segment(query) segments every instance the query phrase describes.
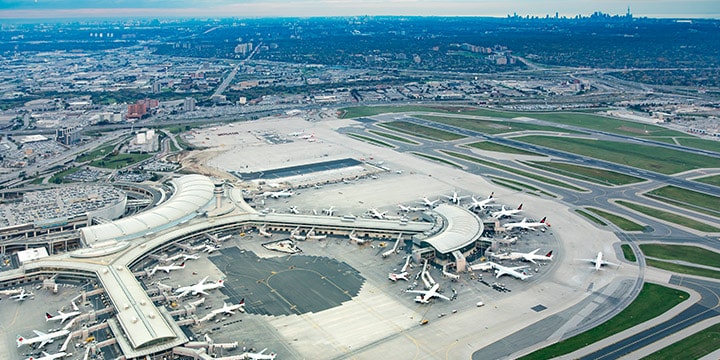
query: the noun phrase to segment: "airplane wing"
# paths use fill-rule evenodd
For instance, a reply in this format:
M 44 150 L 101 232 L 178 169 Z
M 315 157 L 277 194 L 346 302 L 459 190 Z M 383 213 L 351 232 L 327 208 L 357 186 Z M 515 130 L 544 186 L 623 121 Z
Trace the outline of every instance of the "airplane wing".
M 429 293 L 429 291 L 421 290 L 406 290 L 407 293 L 415 293 L 425 295 Z
M 47 334 L 42 332 L 43 331 L 33 330 L 34 333 L 38 336 L 44 336 Z
M 440 298 L 444 299 L 448 301 L 451 301 L 451 299 L 441 294 L 437 293 L 434 295 Z

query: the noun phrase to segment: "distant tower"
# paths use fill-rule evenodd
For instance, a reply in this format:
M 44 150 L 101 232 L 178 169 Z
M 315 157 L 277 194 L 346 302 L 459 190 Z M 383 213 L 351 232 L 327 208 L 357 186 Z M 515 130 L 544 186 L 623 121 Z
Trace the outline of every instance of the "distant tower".
M 626 16 L 628 18 L 632 18 L 631 9 L 630 11 L 630 6 L 628 6 Z
M 213 192 L 215 196 L 216 200 L 215 208 L 219 210 L 222 206 L 222 199 L 224 195 L 224 182 L 221 180 L 219 180 L 214 183 L 214 190 Z

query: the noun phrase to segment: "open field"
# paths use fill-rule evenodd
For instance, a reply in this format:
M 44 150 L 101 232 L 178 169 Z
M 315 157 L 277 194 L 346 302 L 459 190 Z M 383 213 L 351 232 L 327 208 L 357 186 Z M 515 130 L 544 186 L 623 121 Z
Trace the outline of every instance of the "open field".
M 639 244 L 640 248 L 646 256 L 662 259 L 671 260 L 679 260 L 691 263 L 715 267 L 720 267 L 720 253 L 714 252 L 700 247 L 684 245 L 651 244 Z
M 643 178 L 597 168 L 565 163 L 555 162 L 525 161 L 523 164 L 559 174 L 608 186 L 617 185 L 623 185 L 641 182 Z
M 120 154 L 114 155 L 109 155 L 97 160 L 92 161 L 89 165 L 92 166 L 113 169 L 117 169 L 125 167 L 143 161 L 153 156 L 150 154 L 128 153 L 124 153 Z
M 436 122 L 467 129 L 488 134 L 499 134 L 529 130 L 567 133 L 572 133 L 576 134 L 580 132 L 549 126 L 541 125 L 520 121 L 497 121 L 472 119 L 457 117 L 451 117 L 424 115 L 415 115 L 415 117 Z
M 114 149 L 116 147 L 117 141 L 112 141 L 101 145 L 89 152 L 80 155 L 76 157 L 76 162 L 82 162 L 91 161 L 95 160 L 100 159 L 106 155 L 110 154 Z
M 418 152 L 412 152 L 412 154 L 425 158 L 429 160 L 441 163 L 455 167 L 460 169 L 463 168 L 459 165 L 445 159 Z
M 645 229 L 645 227 L 641 225 L 627 219 L 621 216 L 616 215 L 599 209 L 589 207 L 585 209 L 596 214 L 604 218 L 620 228 L 625 231 L 641 231 Z
M 474 148 L 487 151 L 492 151 L 512 154 L 529 155 L 543 156 L 543 155 L 513 147 L 508 146 L 493 142 L 489 141 L 481 141 L 472 143 L 465 145 L 468 147 Z
M 709 176 L 701 178 L 694 179 L 694 181 L 696 181 L 712 185 L 719 186 L 720 186 L 720 175 L 712 175 L 714 176 Z
M 637 260 L 636 256 L 633 251 L 629 244 L 623 244 L 622 243 L 621 248 L 623 252 L 623 255 L 625 259 L 632 262 L 636 262 Z
M 672 174 L 684 171 L 701 168 L 720 168 L 720 159 L 708 156 L 670 149 L 645 145 L 610 141 L 552 137 L 544 136 L 522 136 L 514 139 L 521 141 L 572 153 L 599 159 L 666 174 Z
M 720 324 L 716 324 L 707 328 L 659 350 L 648 356 L 641 359 L 646 360 L 672 360 L 684 358 L 691 359 L 698 359 L 720 348 Z
M 694 148 L 712 151 L 716 152 L 720 152 L 720 141 L 716 141 L 692 137 L 678 137 L 677 140 L 681 145 Z
M 458 110 L 451 108 L 414 105 L 405 105 L 403 106 L 366 106 L 343 108 L 338 110 L 340 114 L 339 117 L 343 119 L 377 115 L 387 113 L 416 112 L 431 112 L 446 113 L 452 111 L 454 112 Z
M 703 213 L 711 216 L 720 217 L 720 197 L 694 191 L 669 185 L 645 193 L 645 195 L 656 200 L 677 206 L 683 208 Z
M 402 142 L 415 145 L 419 145 L 420 143 L 413 141 L 403 137 L 398 136 L 384 132 L 373 130 L 369 130 L 369 132 L 375 135 L 387 138 L 393 140 Z
M 347 135 L 353 138 L 370 143 L 376 145 L 390 148 L 394 148 L 394 146 L 388 143 L 372 138 L 354 133 L 347 133 Z
M 529 184 L 524 183 L 517 181 L 509 179 L 490 176 L 493 181 L 504 186 L 511 188 L 518 191 L 528 191 L 528 193 L 536 195 L 539 194 L 543 194 L 547 196 L 555 198 L 557 196 Z
M 465 138 L 465 136 L 441 130 L 403 121 L 391 121 L 393 122 L 380 123 L 379 126 L 411 135 L 428 139 L 433 140 L 446 141 L 450 141 Z
M 607 224 L 602 220 L 587 212 L 580 209 L 575 209 L 575 212 L 595 223 L 601 226 L 607 226 Z
M 688 298 L 689 294 L 685 292 L 651 283 L 645 283 L 637 298 L 626 308 L 613 318 L 602 324 L 581 334 L 536 351 L 520 358 L 525 360 L 536 359 L 549 359 L 569 353 L 649 320 L 662 314 Z
M 579 188 L 569 184 L 549 178 L 538 175 L 502 165 L 483 160 L 472 156 L 445 150 L 440 150 L 445 154 L 462 159 L 495 168 L 526 177 L 540 181 L 548 184 L 562 187 L 577 191 L 585 191 L 585 189 Z
M 673 263 L 665 261 L 648 258 L 646 258 L 647 265 L 672 272 L 677 273 L 699 276 L 717 279 L 720 279 L 720 271 L 716 271 L 708 269 L 685 265 Z
M 676 224 L 688 227 L 697 230 L 705 232 L 720 232 L 720 228 L 683 216 L 657 209 L 626 201 L 617 201 L 618 204 L 642 213 L 649 216 L 653 217 Z

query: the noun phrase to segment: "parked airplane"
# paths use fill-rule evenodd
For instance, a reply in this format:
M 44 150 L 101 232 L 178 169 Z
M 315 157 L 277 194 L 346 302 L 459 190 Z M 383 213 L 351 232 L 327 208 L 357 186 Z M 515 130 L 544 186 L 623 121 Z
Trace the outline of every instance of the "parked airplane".
M 32 357 L 32 356 L 26 359 L 27 360 L 50 360 L 59 359 L 64 357 L 68 355 L 66 352 L 61 352 L 54 354 L 50 354 L 44 351 L 42 352 L 43 356 L 41 357 Z
M 183 253 L 179 255 L 183 258 L 183 263 L 188 260 L 196 260 L 200 258 L 200 256 L 196 254 L 187 254 Z
M 242 359 L 253 360 L 273 360 L 275 359 L 277 355 L 275 353 L 271 353 L 265 354 L 265 351 L 267 351 L 267 347 L 259 352 L 255 353 L 249 352 L 242 353 L 244 354 L 240 355 L 245 357 Z
M 313 227 L 306 233 L 305 238 L 307 240 L 322 240 L 328 237 L 326 236 L 328 235 L 316 235 L 316 234 Z
M 488 198 L 482 200 L 478 200 L 473 196 L 471 196 L 472 203 L 468 206 L 468 209 L 473 209 L 480 208 L 481 210 L 484 209 L 489 206 L 489 204 L 495 201 L 494 194 L 495 193 L 491 193 Z
M 544 229 L 551 226 L 546 222 L 546 217 L 543 217 L 541 221 L 537 222 L 528 222 L 526 217 L 521 222 L 507 223 L 502 226 L 507 232 L 514 229 L 535 230 L 537 228 L 541 228 L 541 232 L 546 230 Z
M 217 244 L 223 242 L 232 238 L 232 234 L 229 234 L 221 237 L 217 235 L 214 235 L 209 233 L 205 233 L 206 237 L 213 242 Z
M 69 330 L 64 329 L 49 333 L 45 333 L 37 330 L 33 330 L 37 337 L 29 338 L 25 338 L 21 336 L 17 336 L 16 343 L 18 348 L 24 345 L 31 345 L 39 342 L 38 348 L 42 348 L 48 343 L 52 343 L 55 339 L 69 334 Z
M 525 280 L 532 276 L 519 271 L 517 271 L 523 269 L 528 268 L 528 266 L 508 267 L 503 266 L 496 263 L 491 263 L 493 268 L 495 271 L 496 279 L 504 275 L 508 275 L 512 276 L 521 280 Z
M 350 234 L 349 233 L 349 238 L 351 241 L 355 241 L 358 244 L 364 244 L 367 240 L 360 238 L 355 235 L 355 230 L 352 230 Z
M 458 195 L 457 191 L 453 191 L 453 194 L 451 195 L 441 195 L 444 197 L 450 200 L 450 202 L 454 204 L 459 205 L 462 199 L 469 197 L 470 196 L 458 196 Z
M 266 231 L 266 225 L 262 225 L 262 226 L 258 228 L 258 232 L 260 236 L 267 237 L 271 237 L 272 235 L 270 232 Z
M 228 315 L 231 315 L 235 313 L 235 310 L 242 312 L 246 312 L 244 308 L 245 304 L 244 298 L 237 304 L 228 304 L 224 302 L 223 304 L 223 308 L 217 310 L 224 313 Z
M 290 232 L 290 236 L 292 240 L 295 240 L 302 241 L 306 240 L 306 236 L 300 234 L 299 229 L 300 231 L 300 226 L 299 226 Z
M 189 293 L 193 295 L 202 294 L 207 295 L 207 290 L 211 290 L 219 288 L 224 286 L 223 280 L 219 280 L 213 283 L 205 283 L 208 277 L 207 276 L 196 284 L 179 288 L 175 290 L 179 297 L 183 297 Z
M 398 281 L 399 280 L 408 280 L 407 276 L 408 278 L 409 273 L 405 271 L 398 273 L 389 273 L 388 276 L 389 280 L 391 280 L 394 282 Z
M 183 269 L 185 268 L 185 264 L 184 262 L 179 265 L 177 265 L 174 263 L 170 264 L 172 265 L 162 266 L 157 266 L 157 265 L 153 268 L 151 270 L 149 274 L 147 275 L 152 276 L 159 270 L 163 271 L 165 271 L 163 272 L 168 273 L 173 270 L 178 270 Z
M 539 248 L 529 253 L 516 252 L 512 252 L 507 254 L 493 254 L 492 257 L 503 260 L 520 260 L 535 263 L 537 259 L 537 261 L 550 261 L 554 258 L 551 250 L 546 255 L 539 255 L 536 253 L 540 250 Z
M 419 203 L 424 205 L 430 208 L 434 208 L 436 205 L 440 200 L 438 199 L 432 201 L 427 198 L 428 197 L 423 197 Z
M 300 213 L 298 209 L 297 210 L 297 206 L 290 206 L 288 209 L 289 213 L 295 214 L 299 214 Z
M 420 207 L 409 207 L 402 204 L 398 204 L 398 207 L 401 212 L 407 212 L 422 211 L 426 210 L 426 208 Z
M 210 244 L 204 244 L 203 248 L 203 252 L 207 252 L 209 254 L 215 251 L 216 250 L 220 249 L 220 246 L 218 246 Z
M 504 205 L 502 207 L 500 211 L 492 212 L 491 216 L 494 218 L 499 219 L 505 217 L 510 217 L 519 213 L 522 212 L 522 208 L 523 204 L 522 203 L 515 209 L 506 209 Z
M 579 259 L 581 260 L 590 262 L 594 264 L 594 268 L 596 271 L 601 270 L 601 266 L 608 265 L 619 266 L 621 265 L 617 264 L 603 260 L 603 253 L 599 251 L 595 259 Z
M 63 312 L 59 310 L 57 315 L 54 316 L 46 312 L 46 321 L 60 321 L 61 324 L 65 322 L 65 321 L 78 315 L 81 314 L 78 307 L 77 306 L 73 301 L 72 304 L 74 311 L 66 313 L 63 313 Z
M 269 197 L 276 199 L 279 198 L 284 198 L 291 197 L 295 193 L 291 190 L 284 190 L 275 192 L 273 191 L 269 192 L 265 192 L 261 195 L 266 198 Z
M 334 206 L 330 206 L 329 208 L 323 209 L 322 208 L 322 212 L 324 215 L 333 216 L 334 212 Z
M 26 292 L 25 289 L 22 289 L 20 293 L 15 295 L 10 296 L 9 299 L 15 299 L 15 301 L 24 301 L 25 299 L 34 295 L 32 292 Z
M 368 214 L 372 217 L 378 219 L 385 219 L 386 217 L 385 215 L 387 212 L 388 211 L 380 212 L 375 208 L 371 208 L 369 209 L 368 210 Z
M 417 295 L 414 302 L 423 303 L 429 303 L 430 300 L 435 297 L 438 297 L 449 301 L 451 299 L 443 295 L 438 293 L 439 283 L 435 283 L 430 289 L 426 291 L 422 290 L 408 290 L 407 293 L 417 293 L 422 295 Z

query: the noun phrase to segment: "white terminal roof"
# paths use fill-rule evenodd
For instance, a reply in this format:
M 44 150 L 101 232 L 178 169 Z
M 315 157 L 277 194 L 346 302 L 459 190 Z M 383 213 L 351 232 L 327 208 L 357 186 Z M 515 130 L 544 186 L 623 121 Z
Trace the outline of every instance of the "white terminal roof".
M 445 219 L 446 225 L 445 229 L 435 236 L 422 240 L 427 243 L 441 253 L 446 254 L 464 247 L 472 243 L 481 236 L 483 229 L 482 221 L 472 212 L 462 207 L 446 204 L 442 204 L 433 209 L 437 213 Z
M 214 185 L 210 178 L 200 175 L 186 175 L 172 181 L 176 191 L 173 197 L 166 202 L 150 210 L 137 215 L 121 219 L 108 223 L 82 228 L 81 232 L 83 240 L 88 244 L 92 244 L 109 240 L 125 240 L 139 237 L 167 226 L 198 214 L 213 198 Z

